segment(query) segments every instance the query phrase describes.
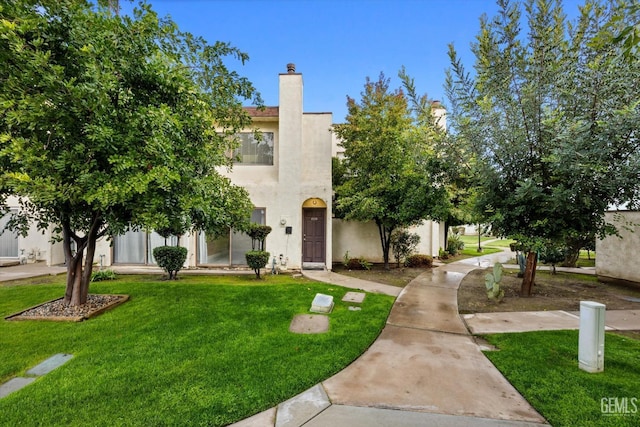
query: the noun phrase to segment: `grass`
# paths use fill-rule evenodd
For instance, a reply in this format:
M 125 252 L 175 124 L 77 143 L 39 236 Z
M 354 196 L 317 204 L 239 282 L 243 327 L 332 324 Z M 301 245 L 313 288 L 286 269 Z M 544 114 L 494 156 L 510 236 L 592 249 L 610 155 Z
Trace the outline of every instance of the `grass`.
M 476 235 L 463 235 L 459 237 L 465 244 L 465 246 L 471 246 L 475 245 L 477 248 L 478 240 L 478 236 Z M 485 236 L 481 236 L 481 242 L 485 242 L 489 240 L 493 240 L 496 238 Z
M 568 426 L 611 426 L 619 427 L 640 425 L 640 341 L 607 332 L 605 340 L 605 371 L 600 373 L 588 373 L 578 369 L 578 331 L 554 331 L 491 335 L 485 337 L 490 343 L 498 347 L 500 351 L 484 353 L 532 405 L 555 427 Z M 625 397 L 630 411 L 634 410 L 631 398 L 637 404 L 637 412 L 625 414 L 603 413 L 603 404 L 605 412 L 611 409 L 609 397 L 622 403 Z
M 501 249 L 493 248 L 485 246 L 486 247 L 482 247 L 482 251 L 480 252 L 477 251 L 477 247 L 465 247 L 460 253 L 466 257 L 474 257 L 495 253 L 502 252 L 502 250 Z M 463 258 L 459 258 L 455 260 L 462 259 Z
M 91 284 L 91 293 L 129 294 L 131 298 L 127 303 L 94 319 L 79 323 L 59 323 L 43 321 L 0 322 L 0 383 L 19 375 L 55 353 L 72 353 L 74 359 L 24 388 L 0 400 L 0 425 L 193 425 L 226 425 L 276 405 L 338 372 L 361 354 L 375 339 L 383 327 L 394 298 L 368 293 L 360 311 L 352 311 L 340 300 L 348 289 L 280 275 L 259 282 L 248 277 L 184 276 L 177 282 L 160 281 L 151 276 L 121 276 L 118 280 Z M 0 315 L 5 316 L 64 294 L 63 276 L 42 285 L 0 286 Z M 334 295 L 335 307 L 330 315 L 330 332 L 322 334 L 302 335 L 288 332 L 293 315 L 307 313 L 315 293 Z

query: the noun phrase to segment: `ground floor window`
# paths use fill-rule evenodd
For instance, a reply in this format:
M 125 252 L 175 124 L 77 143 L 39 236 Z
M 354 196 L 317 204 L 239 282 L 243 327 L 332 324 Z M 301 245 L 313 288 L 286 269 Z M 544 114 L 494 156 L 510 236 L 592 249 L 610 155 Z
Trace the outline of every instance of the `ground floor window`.
M 208 237 L 203 233 L 199 233 L 198 238 L 198 264 L 203 265 L 221 266 L 240 265 L 246 265 L 245 253 L 251 250 L 251 240 L 249 235 L 231 230 L 223 236 L 215 238 Z M 251 222 L 265 225 L 266 221 L 266 208 L 255 208 L 252 213 Z
M 0 258 L 6 257 L 17 258 L 19 255 L 18 240 L 18 236 L 17 232 L 10 230 L 4 228 L 10 219 L 12 213 L 18 212 L 14 210 L 10 210 L 6 215 L 0 217 Z
M 133 264 L 154 264 L 156 263 L 153 257 L 153 248 L 166 245 L 175 246 L 177 243 L 177 237 L 173 236 L 167 239 L 154 232 L 135 231 L 131 230 L 122 235 L 115 236 L 114 241 L 114 263 Z

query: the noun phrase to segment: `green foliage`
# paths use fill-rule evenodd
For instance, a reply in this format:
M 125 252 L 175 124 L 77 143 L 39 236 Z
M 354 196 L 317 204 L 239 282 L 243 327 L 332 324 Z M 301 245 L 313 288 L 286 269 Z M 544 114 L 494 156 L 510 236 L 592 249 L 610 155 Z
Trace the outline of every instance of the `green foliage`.
M 260 251 L 264 250 L 265 246 L 265 240 L 268 235 L 272 230 L 270 226 L 253 223 L 249 227 L 247 234 L 251 237 L 252 241 L 252 250 L 256 250 Z
M 342 263 L 345 268 L 348 268 L 349 260 L 350 260 L 349 251 L 346 251 L 343 257 L 343 261 Z
M 552 265 L 552 274 L 556 274 L 556 264 L 563 262 L 565 258 L 567 250 L 564 246 L 555 242 L 549 241 L 543 246 L 539 252 L 539 260 L 544 263 Z
M 347 261 L 345 266 L 350 270 L 370 270 L 373 264 L 369 262 L 365 259 L 361 257 L 357 257 L 359 258 L 349 258 Z
M 159 19 L 148 4 L 141 3 L 132 16 L 113 16 L 105 6 L 86 1 L 64 0 L 43 0 L 35 8 L 30 0 L 3 2 L 0 17 L 0 198 L 10 193 L 19 197 L 22 232 L 32 222 L 41 230 L 53 225 L 61 235 L 68 261 L 69 288 L 81 287 L 80 293 L 67 290 L 66 295 L 86 295 L 97 238 L 123 233 L 129 227 L 154 229 L 179 235 L 193 228 L 216 234 L 230 228 L 243 229 L 252 207 L 246 191 L 236 186 L 218 171 L 220 166 L 231 166 L 231 160 L 227 154 L 233 145 L 232 135 L 250 123 L 250 117 L 242 108 L 242 99 L 261 100 L 251 83 L 226 66 L 230 57 L 245 62 L 247 55 L 226 43 L 208 44 L 202 39 L 180 31 L 169 18 Z M 72 257 L 72 240 L 78 252 Z M 84 301 L 69 301 L 75 305 Z M 84 270 L 81 263 L 87 258 Z
M 596 235 L 603 236 L 615 232 L 615 226 L 605 221 L 604 214 L 609 207 L 626 203 L 632 208 L 640 203 L 640 188 L 637 184 L 640 167 L 640 140 L 636 133 L 640 117 L 640 61 L 628 61 L 621 54 L 621 47 L 603 34 L 616 35 L 625 27 L 637 24 L 637 13 L 627 15 L 619 13 L 620 2 L 591 1 L 581 10 L 577 20 L 568 24 L 561 2 L 528 0 L 524 2 L 499 2 L 500 9 L 496 18 L 482 18 L 476 44 L 471 48 L 476 58 L 473 76 L 467 72 L 454 48 L 450 46 L 451 69 L 447 74 L 447 94 L 450 100 L 449 123 L 460 145 L 473 156 L 470 162 L 477 178 L 477 207 L 497 234 L 517 239 L 532 248 L 549 239 L 561 240 L 574 254 Z
M 464 242 L 461 238 L 457 233 L 452 233 L 447 240 L 447 251 L 450 255 L 455 256 L 459 254 L 463 250 L 465 246 Z
M 397 262 L 397 267 L 399 268 L 401 262 L 405 264 L 407 257 L 413 253 L 420 241 L 420 236 L 417 234 L 408 232 L 407 230 L 402 229 L 400 230 L 395 230 L 391 235 L 391 247 L 395 258 Z
M 487 295 L 489 299 L 493 299 L 499 302 L 503 299 L 504 295 L 504 290 L 500 289 L 500 283 L 502 278 L 503 268 L 501 263 L 495 262 L 492 273 L 487 273 L 485 276 L 485 284 L 487 291 Z
M 92 274 L 91 278 L 91 282 L 94 282 L 110 280 L 115 280 L 117 277 L 116 273 L 112 270 L 110 269 L 106 269 L 104 270 L 94 271 Z
M 449 252 L 448 252 L 442 248 L 439 248 L 439 256 L 438 254 L 439 259 L 444 260 L 448 259 L 450 255 Z
M 385 325 L 394 298 L 369 292 L 356 315 L 348 309 L 349 303 L 340 300 L 349 289 L 285 275 L 269 276 L 259 283 L 245 275 L 186 275 L 178 282 L 162 281 L 153 276 L 122 275 L 118 280 L 99 284 L 100 293 L 130 295 L 128 302 L 80 325 L 60 322 L 0 322 L 0 384 L 18 376 L 55 353 L 74 354 L 73 360 L 21 390 L 0 399 L 0 426 L 30 425 L 34 426 L 189 425 L 226 426 L 273 407 L 325 380 L 346 367 L 369 347 Z M 42 278 L 36 285 L 0 286 L 0 318 L 46 301 L 57 298 L 64 289 L 64 278 L 57 276 Z M 335 303 L 329 332 L 321 334 L 294 334 L 288 330 L 294 315 L 307 312 L 310 302 L 317 293 L 333 295 Z
M 419 254 L 415 254 L 408 256 L 405 262 L 405 266 L 411 268 L 431 268 L 433 265 L 433 257 L 429 255 Z
M 169 280 L 173 279 L 177 279 L 177 274 L 183 266 L 187 256 L 187 248 L 179 246 L 160 246 L 153 249 L 153 255 L 158 266 L 162 268 L 167 272 Z
M 246 253 L 245 256 L 247 263 L 254 271 L 257 279 L 261 278 L 260 274 L 260 270 L 265 267 L 268 262 L 269 262 L 270 254 L 269 252 L 258 250 L 253 250 Z
M 424 219 L 438 219 L 444 217 L 447 204 L 447 195 L 443 184 L 442 163 L 434 151 L 434 135 L 439 135 L 432 123 L 429 127 L 423 122 L 423 116 L 412 115 L 407 99 L 402 90 L 390 90 L 388 80 L 382 73 L 376 82 L 367 78 L 360 102 L 348 96 L 348 113 L 346 123 L 334 125 L 333 129 L 345 150 L 342 165 L 344 172 L 341 179 L 335 179 L 336 210 L 348 220 L 376 222 L 379 231 L 385 268 L 388 268 L 391 235 L 395 229 L 407 227 L 418 223 Z

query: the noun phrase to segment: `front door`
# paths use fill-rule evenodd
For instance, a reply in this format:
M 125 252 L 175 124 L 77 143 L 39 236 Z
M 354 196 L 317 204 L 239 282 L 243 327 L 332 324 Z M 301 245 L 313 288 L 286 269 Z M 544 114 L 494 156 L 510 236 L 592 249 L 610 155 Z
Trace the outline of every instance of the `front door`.
M 326 208 L 304 208 L 303 213 L 303 262 L 318 263 L 325 263 L 325 224 Z

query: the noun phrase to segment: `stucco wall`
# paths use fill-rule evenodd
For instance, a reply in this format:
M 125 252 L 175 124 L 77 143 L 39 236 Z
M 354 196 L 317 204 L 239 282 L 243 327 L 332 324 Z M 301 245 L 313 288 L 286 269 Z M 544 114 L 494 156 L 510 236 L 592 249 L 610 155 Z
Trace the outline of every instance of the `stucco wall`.
M 374 222 L 345 221 L 333 218 L 333 262 L 343 262 L 347 250 L 351 258 L 361 257 L 373 263 L 383 262 L 382 251 L 378 228 Z M 439 248 L 443 246 L 444 234 L 438 222 L 424 221 L 422 225 L 412 228 L 408 231 L 420 235 L 420 242 L 417 248 L 416 253 L 437 256 Z M 395 260 L 390 253 L 390 261 Z
M 274 166 L 263 166 L 235 164 L 231 172 L 223 171 L 236 184 L 244 187 L 249 193 L 251 201 L 256 208 L 265 208 L 265 224 L 272 227 L 272 231 L 267 238 L 265 244 L 272 257 L 281 255 L 288 260 L 287 267 L 299 269 L 302 265 L 302 253 L 303 203 L 310 198 L 320 199 L 326 205 L 325 244 L 325 258 L 327 267 L 331 267 L 332 252 L 331 205 L 332 190 L 331 183 L 331 136 L 332 113 L 303 113 L 303 84 L 302 75 L 297 73 L 287 73 L 279 75 L 279 110 L 278 117 L 254 117 L 253 126 L 265 132 L 274 132 Z M 189 265 L 195 265 L 196 239 L 192 238 L 188 248 Z M 285 234 L 286 227 L 292 227 L 292 234 Z
M 636 211 L 620 211 L 618 212 L 609 212 L 605 214 L 606 221 L 612 223 L 617 227 L 621 237 L 613 236 L 609 236 L 602 240 L 596 241 L 596 274 L 605 278 L 618 279 L 640 283 L 640 269 L 638 266 L 638 254 L 640 250 L 640 212 Z

